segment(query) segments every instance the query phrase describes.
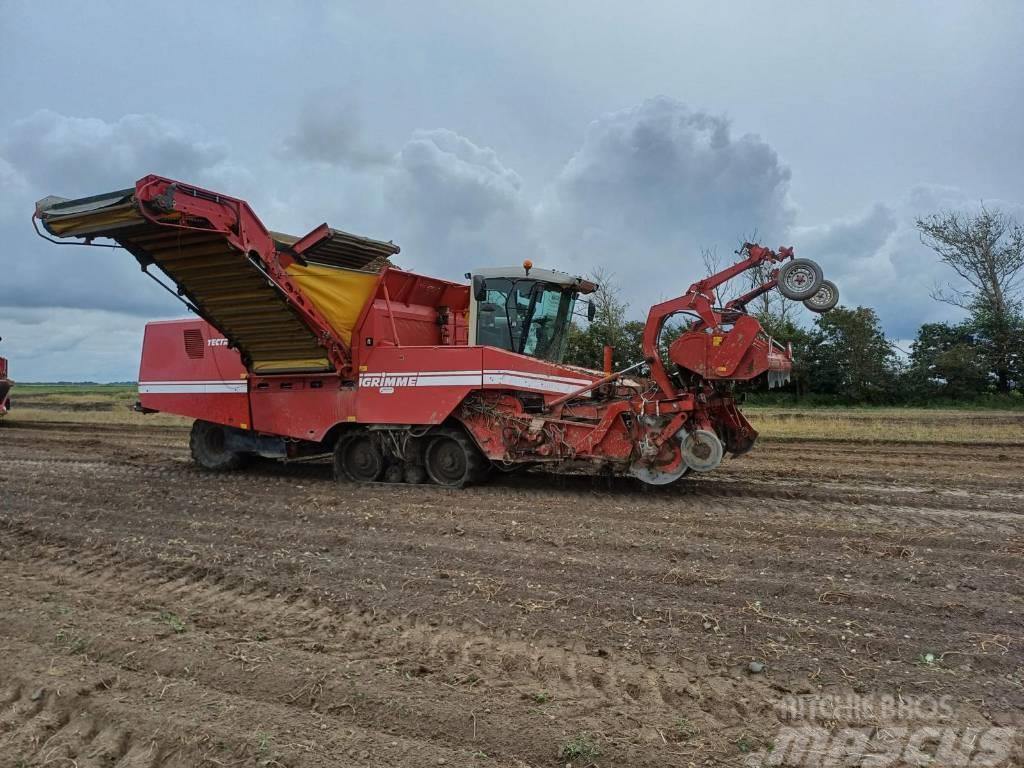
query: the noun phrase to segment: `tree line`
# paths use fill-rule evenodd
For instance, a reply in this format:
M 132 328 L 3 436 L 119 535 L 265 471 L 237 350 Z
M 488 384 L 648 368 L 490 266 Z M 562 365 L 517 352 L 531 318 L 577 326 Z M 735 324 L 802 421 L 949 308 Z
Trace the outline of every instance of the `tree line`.
M 793 343 L 794 365 L 791 382 L 770 395 L 763 380 L 741 386 L 757 399 L 792 399 L 835 404 L 1024 404 L 1024 227 L 1006 213 L 982 207 L 978 213 L 944 212 L 915 221 L 922 240 L 959 279 L 932 289 L 931 298 L 963 309 L 966 318 L 958 322 L 923 323 L 908 349 L 899 348 L 886 338 L 878 315 L 871 307 L 839 307 L 815 317 L 810 327 L 801 323 L 796 313 L 799 306 L 770 291 L 750 309 L 771 337 Z M 605 345 L 614 346 L 613 368 L 619 370 L 643 359 L 641 343 L 644 321 L 626 320 L 628 309 L 611 274 L 599 271 L 592 276 L 601 287 L 592 298 L 596 305 L 595 320 L 585 327 L 574 325 L 569 332 L 567 362 L 600 370 Z M 678 316 L 681 322 L 667 325 L 660 341 L 664 350 L 685 328 L 685 316 Z M 712 250 L 701 255 L 710 273 L 720 268 L 720 261 Z M 749 283 L 759 283 L 766 275 L 750 274 Z M 733 293 L 743 293 L 750 285 L 734 286 Z M 730 296 L 719 296 L 723 304 Z

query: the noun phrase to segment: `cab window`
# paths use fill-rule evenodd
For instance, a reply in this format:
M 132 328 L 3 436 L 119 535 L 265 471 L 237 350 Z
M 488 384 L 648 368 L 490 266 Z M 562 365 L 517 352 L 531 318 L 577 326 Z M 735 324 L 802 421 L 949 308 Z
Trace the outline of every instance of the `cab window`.
M 568 334 L 568 328 L 575 301 L 575 292 L 557 285 L 526 279 L 488 278 L 484 299 L 477 305 L 477 344 L 496 347 L 542 359 L 559 362 L 564 355 Z

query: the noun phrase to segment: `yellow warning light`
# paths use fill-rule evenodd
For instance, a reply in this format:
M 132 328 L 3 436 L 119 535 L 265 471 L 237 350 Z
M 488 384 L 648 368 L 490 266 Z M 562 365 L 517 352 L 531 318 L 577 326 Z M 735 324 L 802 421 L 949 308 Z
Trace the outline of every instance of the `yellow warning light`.
M 528 276 L 530 270 L 533 268 L 533 263 L 530 259 L 523 260 L 523 267 Z

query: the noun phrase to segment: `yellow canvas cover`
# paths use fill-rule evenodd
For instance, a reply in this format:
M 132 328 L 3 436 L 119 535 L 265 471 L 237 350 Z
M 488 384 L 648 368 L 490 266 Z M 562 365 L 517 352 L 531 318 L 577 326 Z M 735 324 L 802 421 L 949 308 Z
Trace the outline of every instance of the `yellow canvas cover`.
M 364 307 L 374 292 L 379 274 L 315 265 L 302 266 L 294 262 L 286 271 L 346 345 L 350 345 L 354 327 Z

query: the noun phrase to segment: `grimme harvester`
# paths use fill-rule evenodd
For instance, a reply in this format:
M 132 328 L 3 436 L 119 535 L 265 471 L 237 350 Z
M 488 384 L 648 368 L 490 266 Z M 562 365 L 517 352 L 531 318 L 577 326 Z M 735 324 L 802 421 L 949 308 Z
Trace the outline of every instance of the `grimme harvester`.
M 83 245 L 122 248 L 201 319 L 150 323 L 146 326 L 139 379 L 140 409 L 194 417 L 190 448 L 197 463 L 211 469 L 237 469 L 250 455 L 294 459 L 332 453 L 337 477 L 360 481 L 431 482 L 454 487 L 483 479 L 490 469 L 510 470 L 533 465 L 567 468 L 583 466 L 632 475 L 649 484 L 668 484 L 690 471 L 714 470 L 726 453 L 739 455 L 751 449 L 757 434 L 737 408 L 733 384 L 766 375 L 775 383 L 789 378 L 792 351 L 766 335 L 745 304 L 773 288 L 819 312 L 833 307 L 838 295 L 813 261 L 794 258 L 792 249 L 744 245 L 739 263 L 692 285 L 683 295 L 650 308 L 643 339 L 644 361 L 621 371 L 583 369 L 562 362 L 577 298 L 598 288 L 583 278 L 531 266 L 478 270 L 466 285 L 400 270 L 387 261 L 399 247 L 321 226 L 301 238 L 268 231 L 244 201 L 151 174 L 126 190 L 80 199 L 45 198 L 33 214 L 50 238 L 80 238 Z M 759 266 L 772 269 L 766 282 L 723 307 L 715 306 L 715 289 L 730 279 Z M 691 317 L 686 331 L 664 351 L 658 344 L 664 321 L 679 312 Z M 173 286 L 150 270 L 158 268 Z M 644 365 L 650 376 L 635 375 Z
M 8 362 L 6 358 L 0 357 L 0 416 L 5 415 L 10 408 L 10 403 L 9 394 L 14 382 L 8 378 Z

